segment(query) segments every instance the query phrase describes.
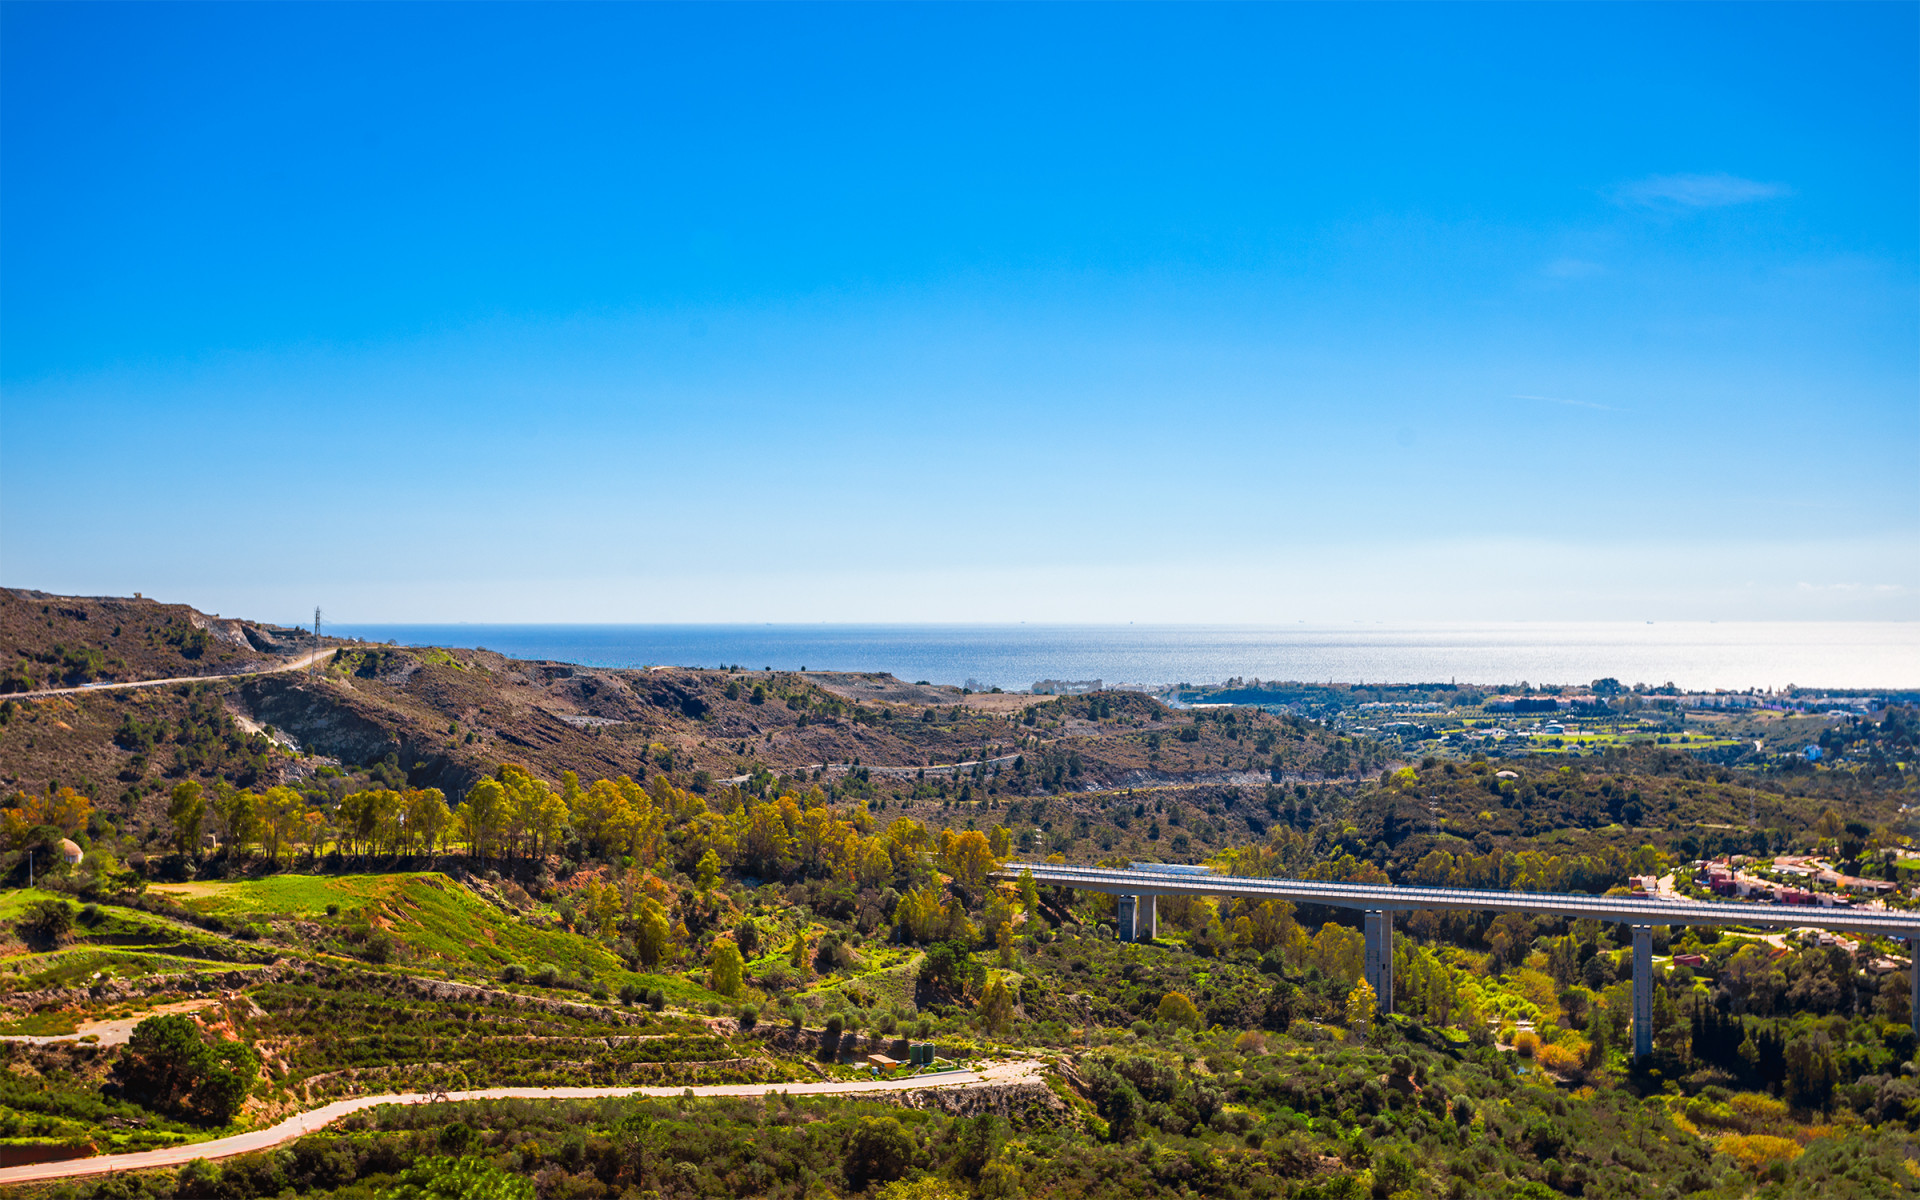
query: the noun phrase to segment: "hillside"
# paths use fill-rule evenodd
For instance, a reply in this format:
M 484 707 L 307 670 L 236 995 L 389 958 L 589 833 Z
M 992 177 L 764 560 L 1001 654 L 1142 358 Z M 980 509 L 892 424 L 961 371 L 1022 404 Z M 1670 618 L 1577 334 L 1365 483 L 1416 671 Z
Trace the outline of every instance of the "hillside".
M 312 647 L 312 638 L 298 630 L 204 614 L 186 605 L 136 598 L 57 596 L 31 590 L 0 588 L 0 685 L 0 693 L 27 692 L 43 688 L 159 678 L 220 676 L 260 667 Z
M 1385 762 L 1379 751 L 1301 720 L 1252 713 L 1240 721 L 1190 721 L 1146 696 L 1123 692 L 1069 699 L 959 693 L 872 675 L 663 669 L 614 670 L 520 661 L 471 647 L 414 649 L 326 641 L 333 654 L 322 670 L 219 678 L 274 662 L 221 637 L 298 650 L 286 632 L 145 601 L 86 600 L 13 592 L 1 606 L 22 664 L 59 652 L 102 665 L 99 678 L 208 676 L 199 684 L 42 697 L 20 692 L 0 705 L 0 786 L 32 794 L 67 785 L 93 797 L 128 832 L 158 830 L 167 793 L 182 779 L 253 789 L 288 783 L 331 800 L 360 784 L 437 788 L 454 800 L 505 761 L 555 782 L 567 770 L 588 777 L 666 778 L 703 794 L 731 778 L 761 791 L 780 779 L 817 783 L 832 796 L 936 805 L 1133 788 L 1245 788 L 1274 774 L 1317 780 L 1352 778 Z M 193 658 L 167 638 L 194 630 L 205 647 Z
M 276 1150 L 171 1170 L 32 1188 L 30 1195 L 320 1195 L 1092 1197 L 1180 1194 L 1335 1200 L 1589 1199 L 1664 1191 L 1713 1199 L 1913 1195 L 1920 1101 L 1901 947 L 1761 937 L 1738 929 L 1656 930 L 1655 1055 L 1629 1060 L 1630 965 L 1622 929 L 1547 917 L 1419 914 L 1395 938 L 1393 1016 L 1375 1016 L 1352 913 L 1198 899 L 1165 901 L 1153 944 L 1119 943 L 1113 898 L 993 878 L 1015 856 L 1201 862 L 1235 873 L 1605 893 L 1646 872 L 1689 880 L 1699 854 L 1807 853 L 1909 892 L 1916 879 L 1908 767 L 1745 769 L 1651 745 L 1593 755 L 1394 761 L 1391 747 L 1303 717 L 1239 707 L 1179 712 L 1146 695 L 978 696 L 871 675 L 576 668 L 461 648 L 412 649 L 341 643 L 321 669 L 0 702 L 0 771 L 16 791 L 0 815 L 0 1052 L 0 1153 L 30 1157 L 193 1145 L 344 1097 L 496 1087 L 654 1086 L 674 1098 L 418 1105 L 368 1111 Z M 901 1058 L 931 1044 L 941 1063 L 1026 1062 L 1042 1081 L 867 1096 L 758 1097 L 763 1088 L 870 1083 L 869 1054 Z M 743 1083 L 748 1098 L 680 1094 Z

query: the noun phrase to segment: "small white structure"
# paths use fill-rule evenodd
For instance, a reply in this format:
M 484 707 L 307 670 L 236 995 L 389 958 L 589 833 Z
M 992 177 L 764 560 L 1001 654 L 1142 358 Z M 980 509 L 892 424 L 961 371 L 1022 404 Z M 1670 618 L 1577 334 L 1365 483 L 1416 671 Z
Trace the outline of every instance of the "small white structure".
M 70 867 L 78 866 L 83 858 L 83 852 L 80 846 L 70 839 L 62 839 L 58 845 L 59 852 L 66 864 Z

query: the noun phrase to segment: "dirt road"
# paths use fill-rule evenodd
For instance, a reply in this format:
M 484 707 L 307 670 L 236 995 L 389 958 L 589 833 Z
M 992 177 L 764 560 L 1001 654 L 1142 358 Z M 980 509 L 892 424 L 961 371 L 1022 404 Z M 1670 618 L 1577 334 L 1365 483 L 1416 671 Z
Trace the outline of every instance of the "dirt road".
M 192 1012 L 215 1006 L 221 1002 L 216 999 L 198 999 L 162 1005 L 143 1011 L 131 1017 L 79 1022 L 74 1033 L 61 1035 L 0 1035 L 0 1040 L 33 1045 L 46 1045 L 64 1042 L 78 1043 L 82 1038 L 92 1036 L 98 1045 L 105 1046 L 126 1045 L 129 1041 L 132 1030 L 142 1021 L 152 1016 Z
M 321 649 L 289 661 L 260 669 L 221 675 L 178 677 L 138 681 L 89 684 L 75 687 L 49 689 L 11 694 L 8 698 L 19 700 L 117 690 L 163 686 L 186 683 L 210 682 L 298 670 L 334 653 L 334 649 Z
M 0 1169 L 0 1186 L 162 1167 L 177 1167 L 197 1159 L 217 1159 L 258 1151 L 305 1136 L 350 1113 L 382 1105 L 505 1099 L 577 1100 L 629 1096 L 758 1096 L 772 1094 L 814 1095 L 912 1091 L 933 1088 L 961 1088 L 1038 1082 L 1043 1065 L 1031 1059 L 907 1078 L 807 1083 L 716 1085 L 689 1088 L 668 1086 L 651 1087 L 501 1088 L 438 1094 L 415 1093 L 389 1094 L 345 1099 L 296 1116 L 269 1128 L 211 1141 L 157 1150 L 37 1164 Z

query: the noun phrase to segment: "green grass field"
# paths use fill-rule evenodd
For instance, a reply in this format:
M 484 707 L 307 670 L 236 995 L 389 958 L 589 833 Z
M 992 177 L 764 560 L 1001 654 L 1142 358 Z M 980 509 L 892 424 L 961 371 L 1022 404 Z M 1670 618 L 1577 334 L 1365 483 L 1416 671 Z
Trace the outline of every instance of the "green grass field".
M 662 991 L 678 1004 L 701 1004 L 721 998 L 683 978 L 628 972 L 619 958 L 599 942 L 539 926 L 490 905 L 461 884 L 437 872 L 340 876 L 277 875 L 266 879 L 159 886 L 152 890 L 196 911 L 229 919 L 328 921 L 327 905 L 338 905 L 338 920 L 364 923 L 389 933 L 410 952 L 405 968 L 436 967 L 451 974 L 495 979 L 508 963 L 535 969 L 549 964 L 569 977 L 605 984 L 612 991 L 627 983 Z

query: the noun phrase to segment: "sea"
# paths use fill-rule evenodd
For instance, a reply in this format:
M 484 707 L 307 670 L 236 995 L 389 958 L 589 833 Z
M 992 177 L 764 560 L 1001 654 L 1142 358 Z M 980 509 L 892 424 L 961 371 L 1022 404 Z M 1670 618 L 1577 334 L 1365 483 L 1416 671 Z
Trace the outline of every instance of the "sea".
M 1802 687 L 1834 689 L 1920 689 L 1920 622 L 1773 622 L 1522 623 L 1411 626 L 989 625 L 731 625 L 533 624 L 355 625 L 327 629 L 333 635 L 416 646 L 479 647 L 517 657 L 603 667 L 686 666 L 888 672 L 905 681 L 1024 691 L 1040 680 L 1100 680 L 1108 686 L 1157 687 L 1245 680 L 1363 683 L 1585 684 L 1601 678 L 1694 690 Z

